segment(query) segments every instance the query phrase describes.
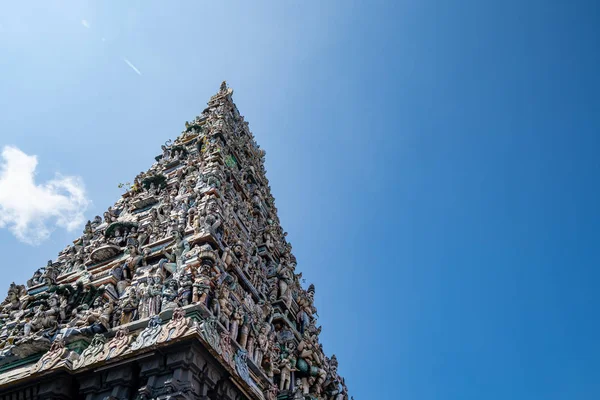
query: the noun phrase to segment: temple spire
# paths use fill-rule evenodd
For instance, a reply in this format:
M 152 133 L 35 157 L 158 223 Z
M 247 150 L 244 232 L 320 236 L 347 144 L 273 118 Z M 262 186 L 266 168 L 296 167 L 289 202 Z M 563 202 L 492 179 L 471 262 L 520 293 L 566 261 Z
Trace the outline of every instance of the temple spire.
M 190 123 L 176 140 L 164 143 L 149 169 L 137 175 L 117 202 L 85 225 L 83 234 L 44 267 L 38 269 L 25 286 L 12 284 L 0 310 L 0 393 L 17 393 L 42 375 L 54 375 L 86 384 L 64 383 L 50 389 L 49 398 L 105 398 L 119 393 L 119 398 L 134 398 L 134 391 L 151 399 L 199 385 L 203 393 L 259 400 L 292 399 L 349 400 L 344 380 L 337 374 L 338 358 L 326 356 L 319 342 L 320 327 L 314 302 L 315 288 L 312 284 L 305 291 L 296 270 L 296 259 L 280 223 L 264 166 L 264 154 L 232 100 L 233 91 L 223 80 L 218 93 L 211 97 L 205 110 Z M 113 382 L 97 386 L 93 379 L 100 379 L 96 371 L 111 370 Z M 235 384 L 226 390 L 215 384 L 232 380 Z M 10 375 L 16 367 L 28 373 Z M 172 362 L 163 370 L 154 366 Z

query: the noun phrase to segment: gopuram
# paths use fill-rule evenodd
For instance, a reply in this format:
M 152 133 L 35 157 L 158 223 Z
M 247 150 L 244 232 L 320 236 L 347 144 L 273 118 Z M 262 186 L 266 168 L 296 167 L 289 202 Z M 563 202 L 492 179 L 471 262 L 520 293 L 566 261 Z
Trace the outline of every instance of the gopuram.
M 202 114 L 187 124 L 178 139 L 165 143 L 150 169 L 137 175 L 120 199 L 103 214 L 86 223 L 82 235 L 31 276 L 25 285 L 11 284 L 6 299 L 0 305 L 0 400 L 59 399 L 105 400 L 196 399 L 266 399 L 349 400 L 344 379 L 339 376 L 336 355 L 327 358 L 319 341 L 321 326 L 317 326 L 313 284 L 303 289 L 293 253 L 279 222 L 264 167 L 265 152 L 260 149 L 232 100 L 232 90 L 223 83 Z

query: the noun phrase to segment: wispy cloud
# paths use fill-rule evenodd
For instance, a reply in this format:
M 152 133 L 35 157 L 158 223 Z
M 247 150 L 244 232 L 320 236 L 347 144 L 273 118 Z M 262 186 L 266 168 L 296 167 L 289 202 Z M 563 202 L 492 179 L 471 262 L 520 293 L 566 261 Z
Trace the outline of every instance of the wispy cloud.
M 124 62 L 135 71 L 138 75 L 142 75 L 141 73 L 128 59 L 124 58 Z
M 88 21 L 84 19 L 80 21 L 82 22 L 81 23 L 84 27 L 89 29 L 90 27 L 90 25 Z
M 43 184 L 37 184 L 34 179 L 38 162 L 36 155 L 28 155 L 15 147 L 5 146 L 0 155 L 0 228 L 8 228 L 18 240 L 33 245 L 38 244 L 47 239 L 57 226 L 71 231 L 83 225 L 84 221 L 84 212 L 90 203 L 86 196 L 84 185 L 79 177 L 56 175 L 55 179 L 49 181 Z

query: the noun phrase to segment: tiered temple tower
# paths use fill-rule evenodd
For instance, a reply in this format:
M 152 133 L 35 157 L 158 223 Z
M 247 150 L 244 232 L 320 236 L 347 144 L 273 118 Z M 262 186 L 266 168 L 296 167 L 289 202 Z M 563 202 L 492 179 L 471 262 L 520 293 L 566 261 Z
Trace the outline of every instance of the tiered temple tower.
M 174 142 L 167 142 L 149 170 L 136 176 L 117 203 L 85 225 L 84 234 L 63 250 L 56 259 L 36 271 L 26 285 L 11 284 L 6 300 L 0 305 L 0 399 L 83 399 L 87 400 L 122 399 L 296 399 L 349 400 L 344 380 L 338 375 L 336 357 L 327 358 L 318 339 L 321 328 L 316 326 L 313 285 L 302 289 L 296 269 L 296 261 L 279 221 L 264 169 L 265 152 L 260 149 L 231 98 L 232 92 L 224 82 L 201 115 L 191 122 Z

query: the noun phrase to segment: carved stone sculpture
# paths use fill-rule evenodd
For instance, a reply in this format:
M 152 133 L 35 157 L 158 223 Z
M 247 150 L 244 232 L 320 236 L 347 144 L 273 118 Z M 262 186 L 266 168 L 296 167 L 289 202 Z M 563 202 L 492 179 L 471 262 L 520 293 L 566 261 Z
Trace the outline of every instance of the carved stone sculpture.
M 65 347 L 64 341 L 60 340 L 55 340 L 49 350 L 34 366 L 30 372 L 35 373 L 52 368 L 56 365 L 61 361 L 66 359 L 70 356 L 71 352 Z M 71 358 L 76 360 L 76 355 Z
M 128 346 L 132 339 L 129 332 L 126 328 L 122 328 L 117 330 L 116 334 L 110 341 L 105 344 L 103 351 L 98 354 L 97 361 L 107 361 L 118 357 L 128 350 Z
M 132 350 L 136 350 L 153 345 L 156 343 L 161 332 L 162 328 L 161 323 L 162 321 L 160 317 L 155 315 L 149 319 L 148 325 L 138 336 L 131 346 Z
M 76 365 L 77 368 L 83 367 L 90 364 L 99 359 L 99 355 L 104 349 L 106 341 L 106 337 L 102 334 L 95 334 L 92 340 L 87 348 L 82 352 Z
M 158 338 L 157 343 L 165 342 L 181 336 L 185 334 L 190 328 L 190 321 L 186 318 L 184 310 L 180 308 L 176 308 L 173 312 L 172 318 L 164 327 L 161 333 Z

